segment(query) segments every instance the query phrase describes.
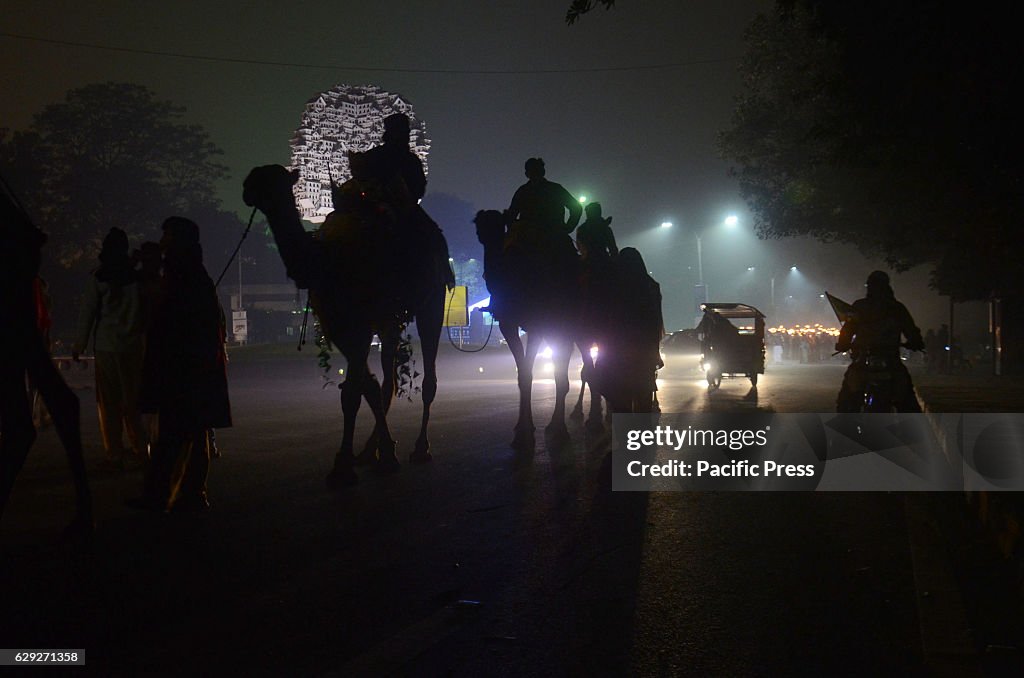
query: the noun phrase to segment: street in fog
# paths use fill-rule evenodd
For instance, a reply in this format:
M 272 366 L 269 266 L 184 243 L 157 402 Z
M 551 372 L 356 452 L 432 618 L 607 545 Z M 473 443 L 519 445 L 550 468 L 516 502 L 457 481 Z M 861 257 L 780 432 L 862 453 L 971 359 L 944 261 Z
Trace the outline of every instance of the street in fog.
M 889 494 L 611 493 L 607 436 L 585 434 L 582 425 L 571 422 L 572 448 L 550 453 L 539 430 L 534 460 L 518 462 L 508 446 L 517 411 L 511 357 L 502 349 L 473 355 L 442 351 L 441 387 L 432 422 L 434 462 L 382 478 L 362 469 L 360 485 L 332 495 L 323 485 L 341 428 L 336 387 L 322 388 L 314 359 L 278 351 L 266 357 L 236 357 L 229 366 L 236 426 L 218 435 L 223 457 L 212 464 L 209 514 L 157 516 L 133 512 L 121 503 L 140 490 L 141 472 L 99 470 L 100 448 L 87 448 L 97 505 L 98 534 L 94 557 L 75 561 L 56 540 L 70 501 L 62 458 L 53 432 L 44 432 L 21 478 L 2 529 L 6 613 L 0 633 L 11 647 L 29 641 L 87 648 L 89 669 L 184 671 L 187 667 L 332 675 L 389 674 L 546 675 L 556 666 L 567 672 L 715 673 L 719 675 L 784 671 L 797 661 L 803 670 L 850 673 L 881 666 L 918 670 L 923 662 L 904 497 Z M 754 403 L 746 379 L 728 380 L 710 396 L 687 359 L 670 356 L 659 385 L 662 411 L 726 410 L 828 411 L 841 378 L 842 364 L 769 366 Z M 416 431 L 419 405 L 400 400 L 391 414 L 403 461 Z M 543 378 L 535 387 L 535 417 L 540 429 L 550 414 L 555 388 Z M 86 440 L 96 440 L 94 417 L 84 416 Z M 91 389 L 83 389 L 83 413 L 92 412 Z M 194 634 L 209 641 L 180 648 Z

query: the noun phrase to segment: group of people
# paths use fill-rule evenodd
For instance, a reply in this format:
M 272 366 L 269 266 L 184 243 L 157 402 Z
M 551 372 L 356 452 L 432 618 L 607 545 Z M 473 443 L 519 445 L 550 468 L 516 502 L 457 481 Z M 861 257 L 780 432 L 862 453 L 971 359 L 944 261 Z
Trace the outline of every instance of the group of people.
M 802 364 L 825 362 L 831 357 L 834 350 L 834 335 L 824 328 L 817 327 L 798 331 L 777 330 L 773 327 L 766 336 L 766 344 L 774 360 L 795 360 Z
M 128 234 L 113 227 L 103 240 L 98 266 L 86 279 L 72 357 L 76 360 L 91 349 L 95 356 L 96 396 L 102 441 L 108 465 L 123 468 L 134 460 L 146 468 L 141 496 L 128 502 L 133 507 L 158 511 L 202 510 L 209 506 L 206 483 L 211 453 L 216 454 L 213 429 L 232 425 L 226 378 L 225 323 L 214 285 L 203 264 L 198 224 L 180 216 L 165 220 L 160 243 L 145 243 L 132 254 Z M 3 303 L 3 409 L 0 413 L 0 516 L 35 437 L 25 379 L 42 396 L 70 460 L 77 490 L 78 512 L 72 527 L 77 532 L 92 530 L 92 508 L 82 451 L 79 402 L 52 363 L 39 328 L 39 252 L 45 237 L 31 223 L 12 195 L 3 195 L 3 242 L 14 266 L 4 268 L 3 289 L 13 293 Z
M 524 165 L 527 182 L 516 190 L 506 215 L 510 227 L 508 247 L 530 249 L 549 248 L 549 260 L 558 275 L 574 278 L 564 289 L 578 290 L 582 298 L 582 311 L 576 330 L 577 343 L 584 347 L 585 379 L 604 396 L 613 412 L 650 412 L 653 408 L 656 388 L 655 373 L 661 367 L 660 344 L 664 331 L 660 286 L 649 274 L 640 252 L 632 247 L 618 248 L 609 217 L 605 218 L 600 202 L 590 202 L 585 208 L 560 184 L 547 180 L 544 160 L 530 157 Z M 592 345 L 598 345 L 597 358 L 592 360 L 585 349 Z M 585 212 L 585 222 L 578 223 Z
M 654 402 L 656 370 L 661 367 L 660 342 L 664 335 L 659 284 L 649 275 L 640 253 L 633 248 L 618 249 L 608 218 L 603 218 L 600 203 L 590 203 L 586 208 L 587 221 L 577 227 L 583 209 L 563 186 L 546 179 L 544 161 L 533 157 L 524 164 L 528 181 L 515 192 L 506 216 L 510 226 L 508 247 L 529 249 L 548 248 L 554 267 L 575 271 L 570 264 L 577 254 L 582 265 L 581 284 L 583 307 L 580 335 L 585 346 L 592 341 L 599 346 L 598 358 L 591 364 L 584 355 L 585 367 L 592 370 L 589 380 L 606 399 L 614 412 L 649 412 Z M 866 281 L 866 296 L 856 301 L 835 345 L 836 351 L 851 352 L 853 359 L 837 399 L 838 412 L 856 411 L 860 404 L 858 400 L 867 369 L 865 359 L 868 354 L 886 359 L 892 371 L 896 410 L 911 412 L 919 411 L 910 375 L 899 356 L 900 345 L 912 350 L 923 350 L 926 344 L 906 307 L 896 300 L 887 273 L 874 270 Z M 798 346 L 802 363 L 821 358 L 825 350 L 824 335 L 812 338 L 802 336 Z M 575 248 L 566 236 L 576 230 Z
M 109 463 L 120 466 L 132 458 L 148 464 L 142 496 L 130 504 L 148 510 L 200 510 L 208 507 L 207 481 L 214 429 L 232 425 L 226 378 L 225 323 L 214 285 L 203 264 L 198 225 L 180 216 L 165 220 L 160 243 L 144 243 L 133 257 L 126 232 L 113 227 L 104 239 L 98 267 L 87 280 L 73 356 L 77 360 L 91 345 L 95 354 L 98 413 L 104 447 Z M 599 202 L 582 207 L 564 187 L 546 179 L 543 159 L 531 157 L 524 166 L 528 181 L 516 191 L 506 216 L 509 227 L 508 249 L 545 250 L 557 274 L 574 277 L 583 298 L 576 343 L 600 347 L 596 359 L 583 355 L 590 370 L 587 380 L 604 396 L 613 412 L 651 412 L 655 398 L 655 372 L 661 367 L 660 342 L 664 334 L 660 290 L 636 248 L 619 248 Z M 26 374 L 46 404 L 69 458 L 77 492 L 76 530 L 92 525 L 91 499 L 83 460 L 78 399 L 59 375 L 49 356 L 40 322 L 39 260 L 45 235 L 35 228 L 9 191 L 0 195 L 3 247 L 8 261 L 0 270 L 5 297 L 0 313 L 4 359 L 0 373 L 0 517 L 35 435 L 25 381 Z M 835 347 L 855 353 L 836 406 L 839 411 L 854 410 L 861 353 L 880 352 L 895 356 L 903 336 L 909 348 L 924 348 L 924 342 L 907 309 L 895 299 L 886 274 L 877 270 L 868 277 L 866 298 L 857 301 Z M 376 174 L 401 177 L 411 205 L 424 195 L 425 179 L 421 163 L 407 150 L 408 118 L 395 115 L 387 121 L 386 143 L 360 160 Z M 916 410 L 909 372 L 894 358 L 900 410 Z M 153 414 L 152 425 L 143 425 L 143 413 Z
M 95 356 L 96 394 L 102 440 L 109 464 L 122 467 L 131 459 L 148 464 L 142 496 L 130 502 L 135 507 L 154 510 L 201 510 L 209 506 L 206 483 L 211 454 L 217 454 L 213 429 L 231 426 L 226 376 L 225 321 L 213 284 L 203 264 L 198 225 L 184 217 L 172 217 L 163 222 L 161 243 L 145 243 L 131 256 L 126 232 L 113 227 L 104 240 L 98 267 L 87 282 L 72 356 L 75 360 L 92 344 Z M 143 425 L 143 413 L 150 415 L 148 426 Z M 123 446 L 124 432 L 130 447 Z

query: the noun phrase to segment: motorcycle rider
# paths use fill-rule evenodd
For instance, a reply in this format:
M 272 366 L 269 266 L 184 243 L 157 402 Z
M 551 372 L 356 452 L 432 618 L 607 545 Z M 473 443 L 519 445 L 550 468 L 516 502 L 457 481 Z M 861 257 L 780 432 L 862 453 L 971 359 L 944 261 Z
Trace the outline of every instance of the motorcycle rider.
M 868 355 L 875 356 L 886 361 L 892 372 L 893 404 L 898 412 L 921 412 L 915 396 L 911 376 L 900 358 L 899 352 L 901 336 L 906 338 L 906 347 L 911 350 L 924 350 L 924 342 L 920 331 L 906 307 L 896 300 L 887 273 L 875 270 L 869 275 L 866 282 L 867 292 L 865 297 L 854 302 L 851 315 L 844 324 L 835 347 L 838 352 L 852 351 L 853 361 L 845 373 L 842 387 L 837 399 L 837 412 L 856 412 L 860 409 L 868 369 L 863 359 Z

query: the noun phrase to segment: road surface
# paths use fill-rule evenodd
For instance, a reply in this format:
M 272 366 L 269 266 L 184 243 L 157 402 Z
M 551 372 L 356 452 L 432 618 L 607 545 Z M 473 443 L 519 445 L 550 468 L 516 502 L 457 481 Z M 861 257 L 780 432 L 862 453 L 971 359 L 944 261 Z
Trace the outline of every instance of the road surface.
M 341 432 L 337 388 L 322 388 L 314 358 L 276 352 L 240 354 L 229 367 L 235 427 L 217 435 L 224 457 L 213 462 L 210 483 L 212 510 L 206 514 L 158 516 L 133 512 L 122 501 L 140 492 L 141 471 L 101 470 L 93 395 L 85 376 L 69 372 L 83 401 L 83 425 L 97 505 L 98 533 L 92 550 L 82 553 L 57 540 L 71 507 L 70 486 L 55 434 L 43 431 L 17 486 L 0 531 L 3 647 L 85 648 L 88 670 L 98 673 L 182 672 L 314 675 L 754 675 L 802 673 L 856 675 L 878 670 L 923 673 L 926 662 L 914 554 L 903 495 L 867 493 L 611 493 L 607 435 L 590 435 L 573 422 L 571 447 L 549 451 L 540 432 L 534 460 L 522 464 L 508 447 L 517 411 L 514 370 L 508 353 L 459 354 L 445 348 L 431 430 L 433 462 L 382 478 L 363 470 L 360 485 L 335 495 L 325 491 L 324 479 Z M 754 398 L 745 379 L 728 380 L 712 395 L 684 360 L 673 356 L 658 385 L 663 412 L 760 409 L 784 412 L 830 412 L 843 370 L 841 364 L 770 366 Z M 390 416 L 404 462 L 417 432 L 419 403 L 399 401 Z M 535 417 L 540 429 L 551 414 L 555 387 L 542 377 L 535 388 Z M 369 432 L 366 408 L 359 439 Z

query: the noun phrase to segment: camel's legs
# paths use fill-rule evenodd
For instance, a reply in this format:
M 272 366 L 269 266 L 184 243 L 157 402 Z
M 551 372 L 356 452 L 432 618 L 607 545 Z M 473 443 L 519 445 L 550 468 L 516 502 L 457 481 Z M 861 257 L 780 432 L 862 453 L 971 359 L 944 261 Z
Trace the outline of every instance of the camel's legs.
M 590 408 L 586 424 L 590 428 L 603 428 L 602 396 L 595 390 L 593 379 L 596 369 L 593 359 L 590 352 L 592 346 L 596 345 L 596 341 L 587 340 L 578 345 L 583 359 L 583 365 L 581 372 L 584 383 L 581 387 L 580 403 L 582 403 L 582 391 L 585 386 L 589 386 L 590 392 Z
M 554 375 L 556 392 L 555 405 L 551 421 L 546 429 L 548 433 L 563 439 L 568 439 L 568 433 L 565 421 L 565 400 L 569 391 L 568 367 L 573 346 L 572 341 L 566 338 L 559 338 L 555 340 L 549 340 L 553 350 Z
M 430 447 L 427 432 L 429 422 L 431 405 L 435 399 L 437 390 L 437 381 L 436 364 L 444 313 L 444 305 L 445 295 L 440 291 L 436 294 L 428 295 L 416 315 L 418 332 L 423 355 L 422 396 L 423 407 L 420 431 L 413 451 L 410 456 L 410 462 L 421 463 L 431 461 Z
M 381 341 L 380 350 L 380 361 L 383 379 L 381 385 L 382 403 L 385 413 L 388 412 L 395 396 L 397 387 L 396 361 L 398 348 L 400 341 L 400 330 L 398 326 L 393 326 L 381 331 L 380 336 Z
M 584 363 L 581 368 L 580 374 L 581 384 L 576 403 L 569 417 L 574 420 L 583 420 L 583 404 L 584 396 L 588 382 L 588 366 L 586 362 L 586 356 L 584 356 Z M 593 398 L 593 389 L 590 390 Z
M 394 452 L 395 444 L 387 424 L 383 406 L 380 386 L 368 366 L 370 335 L 368 331 L 360 333 L 360 341 L 350 340 L 343 345 L 339 343 L 339 348 L 346 357 L 348 368 L 347 377 L 341 388 L 341 401 L 344 421 L 342 443 L 335 460 L 334 468 L 328 479 L 329 486 L 351 484 L 354 473 L 352 469 L 354 464 L 353 447 L 356 417 L 364 396 L 375 418 L 376 443 L 380 453 L 378 468 L 382 470 L 391 470 L 397 468 L 397 459 Z
M 583 419 L 584 412 L 583 407 L 584 396 L 588 386 L 590 390 L 590 408 L 586 423 L 588 427 L 602 427 L 602 420 L 603 414 L 602 410 L 601 395 L 594 390 L 593 379 L 595 368 L 593 359 L 590 354 L 590 348 L 597 342 L 591 341 L 577 342 L 577 346 L 581 354 L 582 364 L 580 376 L 581 380 L 581 385 L 575 407 L 570 415 L 570 419 L 579 420 Z
M 397 351 L 400 340 L 400 329 L 396 326 L 380 331 L 380 358 L 383 378 L 380 387 L 383 407 L 385 414 L 389 411 L 397 388 L 396 361 Z M 356 458 L 356 464 L 361 466 L 374 464 L 377 460 L 378 431 L 376 424 L 362 451 Z M 373 381 L 369 386 L 374 388 L 377 382 Z
M 519 327 L 514 323 L 507 320 L 499 326 L 513 356 L 517 369 L 517 375 L 520 398 L 519 415 L 514 431 L 514 438 L 512 446 L 516 448 L 533 447 L 535 426 L 532 417 L 532 393 L 533 367 L 540 343 L 539 338 L 527 335 L 527 344 L 525 348 L 519 334 Z M 507 333 L 505 327 L 511 328 Z

